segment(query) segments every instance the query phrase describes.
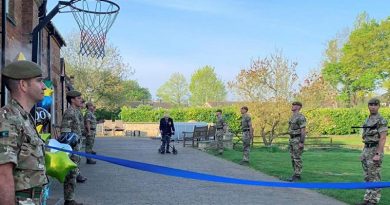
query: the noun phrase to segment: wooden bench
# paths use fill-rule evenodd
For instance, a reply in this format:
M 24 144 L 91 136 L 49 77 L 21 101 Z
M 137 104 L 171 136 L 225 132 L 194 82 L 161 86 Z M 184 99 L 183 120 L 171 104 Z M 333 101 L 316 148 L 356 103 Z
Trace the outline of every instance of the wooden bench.
M 125 136 L 125 129 L 123 123 L 123 121 L 121 120 L 115 120 L 114 125 L 114 136 L 117 136 L 117 132 L 120 132 L 121 134 L 121 136 Z
M 186 141 L 191 141 L 192 148 L 193 147 L 198 147 L 200 139 L 201 140 L 206 140 L 208 137 L 208 126 L 198 126 L 200 127 L 195 126 L 193 132 L 182 132 L 183 138 L 183 147 L 185 147 L 186 143 Z

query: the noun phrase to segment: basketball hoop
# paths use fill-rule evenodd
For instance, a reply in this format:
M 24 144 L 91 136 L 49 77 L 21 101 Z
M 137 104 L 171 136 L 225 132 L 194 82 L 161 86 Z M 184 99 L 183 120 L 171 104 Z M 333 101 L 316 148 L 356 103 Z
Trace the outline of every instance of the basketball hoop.
M 103 58 L 105 55 L 105 49 L 106 37 L 107 33 L 113 24 L 118 14 L 120 9 L 119 5 L 109 0 L 71 0 L 69 6 L 74 17 L 80 29 L 80 49 L 79 53 L 84 56 L 89 56 L 99 58 Z

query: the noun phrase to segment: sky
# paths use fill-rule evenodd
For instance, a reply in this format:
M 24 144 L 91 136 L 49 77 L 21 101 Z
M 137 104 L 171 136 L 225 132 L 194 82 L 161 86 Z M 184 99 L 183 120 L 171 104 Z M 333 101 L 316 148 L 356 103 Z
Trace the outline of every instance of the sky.
M 357 15 L 365 11 L 371 18 L 382 20 L 390 16 L 390 2 L 386 0 L 324 0 L 320 1 L 298 0 L 193 0 L 113 0 L 121 7 L 119 15 L 108 33 L 108 39 L 113 45 L 118 47 L 124 59 L 136 72 L 128 78 L 138 81 L 141 86 L 149 89 L 154 99 L 157 89 L 170 78 L 171 74 L 178 72 L 183 74 L 189 83 L 192 73 L 196 70 L 206 65 L 213 66 L 219 78 L 225 83 L 234 80 L 241 69 L 248 68 L 252 59 L 263 58 L 268 56 L 276 51 L 282 51 L 284 56 L 291 61 L 298 62 L 297 73 L 301 83 L 311 71 L 318 70 L 324 57 L 323 53 L 329 40 L 335 37 L 346 29 L 352 28 Z M 54 24 L 65 38 L 71 32 L 78 31 L 78 26 L 70 13 L 60 13 L 53 18 Z M 49 0 L 48 11 L 52 9 L 58 1 L 54 0 Z M 229 93 L 229 99 L 234 100 L 234 96 Z

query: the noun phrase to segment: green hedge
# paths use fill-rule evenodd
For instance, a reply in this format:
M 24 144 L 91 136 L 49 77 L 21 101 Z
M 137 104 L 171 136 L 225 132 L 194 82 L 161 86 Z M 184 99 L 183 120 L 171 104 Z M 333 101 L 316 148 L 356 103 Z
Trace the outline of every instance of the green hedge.
M 322 108 L 318 109 L 304 112 L 308 122 L 308 128 L 312 131 L 318 133 L 332 135 L 340 135 L 360 133 L 361 130 L 357 129 L 352 129 L 351 126 L 361 126 L 364 122 L 367 117 L 368 117 L 369 113 L 367 108 L 362 109 L 360 108 L 338 108 L 336 109 Z M 385 119 L 390 120 L 390 108 L 381 108 L 380 113 Z
M 359 126 L 363 124 L 369 113 L 367 108 L 362 109 L 360 108 L 338 108 L 336 109 L 322 108 L 313 110 L 303 111 L 308 121 L 308 128 L 310 133 L 330 135 L 341 135 L 359 133 L 360 129 L 352 129 L 351 126 Z M 199 121 L 211 123 L 215 121 L 215 112 L 217 108 L 200 108 L 192 107 L 190 108 L 177 108 L 169 110 L 170 116 L 177 122 Z M 154 109 L 150 106 L 141 105 L 137 108 L 131 108 L 123 107 L 119 115 L 122 120 L 128 122 L 158 122 L 166 110 L 162 109 Z M 223 107 L 223 114 L 231 130 L 236 131 L 240 130 L 240 114 L 236 107 Z M 381 115 L 386 119 L 390 120 L 390 108 L 381 108 L 380 111 Z M 258 130 L 254 127 L 256 133 Z
M 192 107 L 188 108 L 178 108 L 170 109 L 169 112 L 170 116 L 177 122 L 183 122 L 194 121 L 205 122 L 210 123 L 215 121 L 215 114 L 216 108 L 201 108 Z M 145 105 L 141 105 L 140 107 L 134 108 L 123 107 L 120 114 L 121 119 L 126 122 L 158 122 L 163 116 L 166 110 L 162 109 L 153 109 L 153 107 Z M 240 122 L 240 114 L 236 112 L 234 107 L 227 107 L 223 109 L 223 114 L 228 124 L 230 129 L 234 131 L 239 130 Z

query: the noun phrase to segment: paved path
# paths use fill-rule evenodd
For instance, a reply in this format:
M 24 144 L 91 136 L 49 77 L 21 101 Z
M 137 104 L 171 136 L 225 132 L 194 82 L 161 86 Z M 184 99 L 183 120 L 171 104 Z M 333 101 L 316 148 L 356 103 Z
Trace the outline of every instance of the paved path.
M 160 204 L 166 205 L 173 204 L 222 204 L 227 205 L 232 204 L 265 204 L 280 205 L 285 204 L 296 205 L 334 205 L 345 204 L 336 200 L 313 191 L 300 189 L 281 189 L 214 183 L 166 176 L 140 171 L 119 166 L 100 161 L 95 165 L 87 165 L 84 158 L 81 164 L 81 171 L 88 179 L 86 183 L 77 185 L 76 200 L 89 205 L 95 205 Z M 181 144 L 176 144 L 179 154 L 175 155 L 169 154 L 161 155 L 156 152 L 161 142 L 157 140 L 134 138 L 97 138 L 95 150 L 100 154 L 177 168 L 218 175 L 255 180 L 279 181 L 277 179 L 266 175 L 249 168 L 216 157 L 192 148 L 183 148 Z M 62 185 L 55 181 L 52 186 L 50 204 L 63 204 Z

